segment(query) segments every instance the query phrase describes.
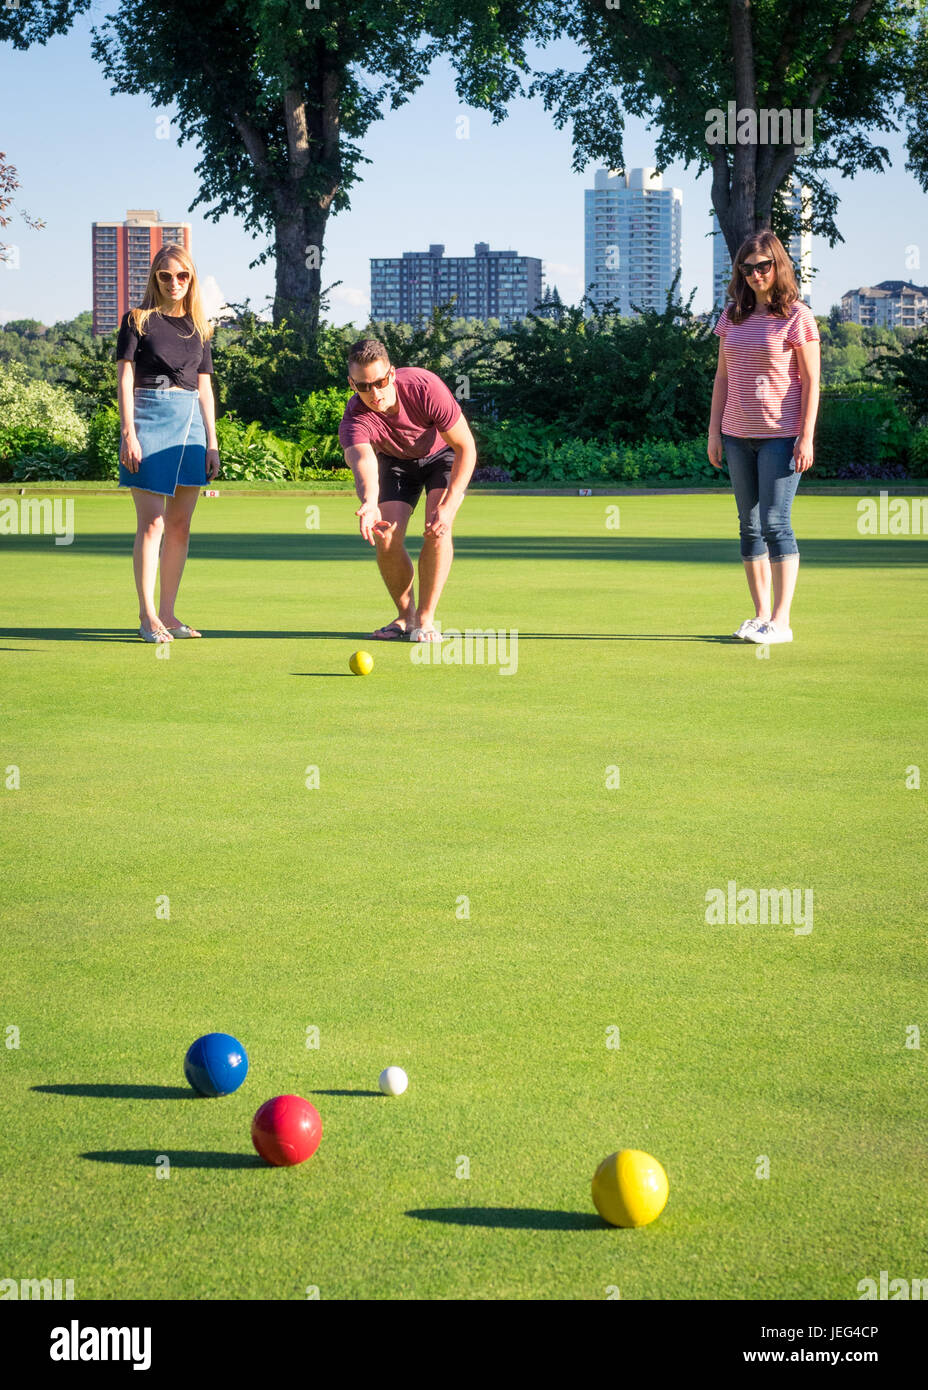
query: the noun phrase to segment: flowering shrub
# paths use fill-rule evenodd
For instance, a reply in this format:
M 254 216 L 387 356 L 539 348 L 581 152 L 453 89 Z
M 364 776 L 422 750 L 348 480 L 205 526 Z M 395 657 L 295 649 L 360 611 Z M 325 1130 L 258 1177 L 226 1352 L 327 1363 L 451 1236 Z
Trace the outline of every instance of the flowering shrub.
M 24 452 L 24 439 L 32 449 L 43 444 L 53 445 L 79 452 L 85 448 L 87 441 L 87 425 L 74 408 L 69 393 L 62 388 L 29 377 L 19 362 L 0 363 L 0 458 L 15 458 Z

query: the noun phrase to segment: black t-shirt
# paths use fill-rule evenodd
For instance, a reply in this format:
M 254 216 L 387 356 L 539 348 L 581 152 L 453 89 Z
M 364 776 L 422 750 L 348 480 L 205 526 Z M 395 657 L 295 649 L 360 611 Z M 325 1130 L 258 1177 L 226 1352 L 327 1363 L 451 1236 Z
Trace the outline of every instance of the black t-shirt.
M 199 373 L 213 374 L 210 341 L 203 342 L 195 331 L 192 319 L 189 315 L 174 317 L 155 312 L 148 319 L 144 333 L 140 339 L 127 311 L 121 322 L 116 349 L 116 360 L 135 361 L 135 387 L 164 388 L 172 385 L 194 390 L 198 387 L 197 377 Z

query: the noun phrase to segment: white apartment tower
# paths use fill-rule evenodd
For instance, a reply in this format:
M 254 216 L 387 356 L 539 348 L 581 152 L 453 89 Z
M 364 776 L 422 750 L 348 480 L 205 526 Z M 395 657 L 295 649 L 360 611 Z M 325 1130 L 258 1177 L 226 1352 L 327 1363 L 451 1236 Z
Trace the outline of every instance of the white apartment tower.
M 682 189 L 663 187 L 662 177 L 652 167 L 624 171 L 596 170 L 594 188 L 585 190 L 585 291 L 596 306 L 615 300 L 620 315 L 632 316 L 634 306 L 664 311 L 667 293 L 681 264 L 682 219 Z

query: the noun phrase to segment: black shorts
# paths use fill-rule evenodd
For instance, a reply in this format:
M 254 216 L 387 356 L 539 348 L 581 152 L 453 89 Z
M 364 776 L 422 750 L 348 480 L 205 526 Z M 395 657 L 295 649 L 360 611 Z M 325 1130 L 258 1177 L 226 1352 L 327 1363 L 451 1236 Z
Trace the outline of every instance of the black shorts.
M 402 501 L 415 509 L 424 488 L 427 493 L 435 489 L 444 490 L 448 485 L 454 458 L 454 449 L 446 445 L 424 459 L 403 459 L 383 453 L 377 452 L 379 471 L 379 503 Z

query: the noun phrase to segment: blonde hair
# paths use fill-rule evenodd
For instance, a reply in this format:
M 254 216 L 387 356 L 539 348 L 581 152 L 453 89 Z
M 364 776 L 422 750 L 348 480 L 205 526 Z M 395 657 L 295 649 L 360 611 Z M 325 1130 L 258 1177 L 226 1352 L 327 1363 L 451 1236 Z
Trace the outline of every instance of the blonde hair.
M 158 271 L 164 268 L 167 261 L 176 260 L 189 272 L 190 277 L 183 303 L 184 313 L 189 315 L 193 323 L 193 333 L 186 336 L 197 334 L 204 343 L 212 336 L 213 329 L 203 309 L 195 266 L 185 247 L 170 243 L 162 246 L 153 258 L 148 280 L 141 305 L 130 310 L 130 319 L 136 332 L 141 338 L 151 314 L 161 312 L 162 304 L 158 281 Z

